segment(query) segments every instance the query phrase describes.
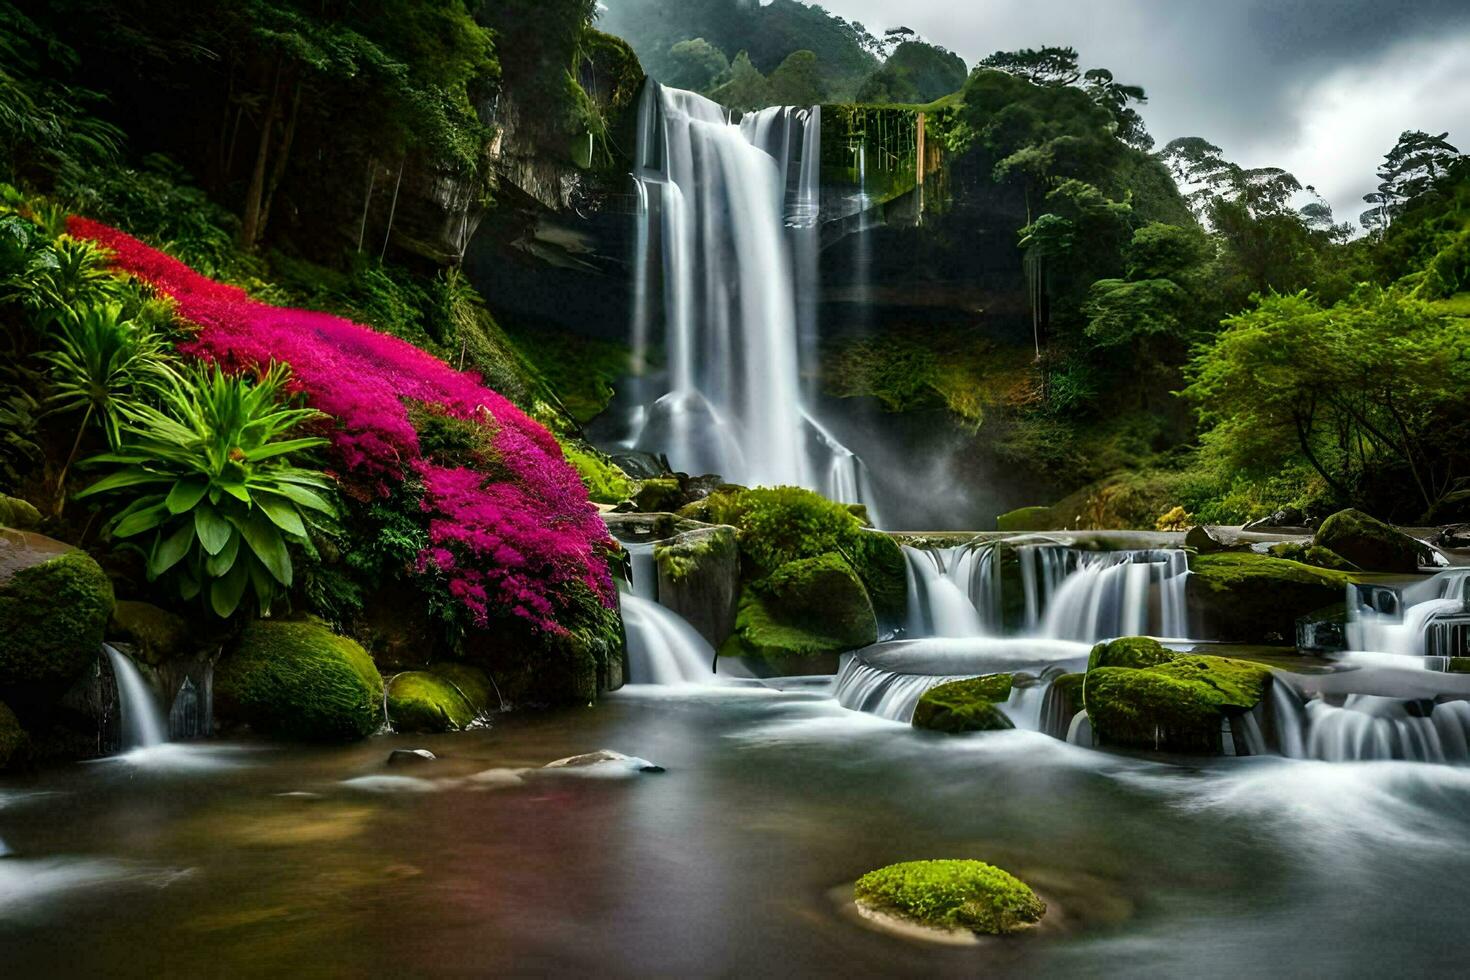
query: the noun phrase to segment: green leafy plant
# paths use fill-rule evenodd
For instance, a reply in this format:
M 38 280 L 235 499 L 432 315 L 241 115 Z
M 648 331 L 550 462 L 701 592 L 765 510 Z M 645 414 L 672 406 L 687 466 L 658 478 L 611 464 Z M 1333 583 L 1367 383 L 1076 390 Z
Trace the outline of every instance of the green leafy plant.
M 259 379 L 227 375 L 217 366 L 190 370 L 162 394 L 162 407 L 142 406 L 129 410 L 119 449 L 89 461 L 119 467 L 83 491 L 78 497 L 125 491 L 141 493 L 108 521 L 113 536 L 127 540 L 152 534 L 145 551 L 149 578 L 173 577 L 185 601 L 201 597 L 215 614 L 224 619 L 236 613 L 248 587 L 253 590 L 257 609 L 263 616 L 294 582 L 290 544 L 309 548 L 308 527 L 328 527 L 335 522 L 335 509 L 328 499 L 333 484 L 322 472 L 292 465 L 291 457 L 327 443 L 321 437 L 293 435 L 304 425 L 324 416 L 314 410 L 291 405 L 286 392 L 287 368 L 276 364 Z

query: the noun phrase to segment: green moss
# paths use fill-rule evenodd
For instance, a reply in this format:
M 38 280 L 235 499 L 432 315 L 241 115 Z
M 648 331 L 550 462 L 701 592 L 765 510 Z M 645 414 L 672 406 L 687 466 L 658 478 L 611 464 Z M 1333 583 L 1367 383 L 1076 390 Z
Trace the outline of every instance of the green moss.
M 1342 600 L 1347 586 L 1355 580 L 1349 573 L 1315 567 L 1267 555 L 1243 552 L 1191 556 L 1186 588 L 1192 616 L 1202 636 L 1247 643 L 1282 643 L 1294 641 L 1297 618 Z
M 1063 701 L 1063 719 L 1069 719 L 1084 708 L 1083 699 L 1083 691 L 1086 675 L 1082 673 L 1073 673 L 1059 676 L 1052 682 L 1051 692 Z
M 1373 571 L 1414 573 L 1429 560 L 1428 548 L 1414 538 L 1358 510 L 1349 509 L 1333 514 L 1324 521 L 1314 536 L 1314 545 L 1331 551 L 1361 568 Z
M 1104 667 L 1146 668 L 1169 662 L 1174 655 L 1155 639 L 1148 637 L 1125 637 L 1096 644 L 1089 655 L 1088 670 Z
M 738 554 L 735 531 L 728 527 L 719 526 L 681 534 L 673 539 L 655 544 L 654 555 L 661 577 L 676 583 L 685 581 L 709 565 L 726 561 Z
M 18 570 L 0 586 L 0 686 L 21 683 L 67 683 L 76 677 L 98 654 L 114 601 L 112 585 L 98 564 L 86 553 L 74 549 Z
M 477 712 L 454 684 L 439 675 L 422 670 L 397 674 L 388 685 L 387 694 L 388 717 L 395 731 L 409 733 L 421 732 L 432 733 L 460 731 L 474 721 Z
M 0 494 L 0 525 L 25 530 L 33 529 L 40 524 L 41 516 L 38 510 L 26 500 Z
M 659 512 L 671 510 L 678 502 L 680 497 L 680 482 L 674 477 L 655 477 L 641 481 L 633 498 L 635 504 L 640 511 L 649 512 Z
M 494 694 L 492 681 L 485 672 L 470 665 L 452 662 L 440 662 L 429 666 L 429 671 L 455 687 L 459 693 L 477 714 L 486 712 L 499 705 L 499 699 Z
M 188 639 L 188 626 L 182 618 L 149 603 L 121 599 L 114 606 L 108 630 L 109 636 L 121 639 L 132 644 L 138 659 L 155 666 L 184 652 Z
M 876 614 L 881 619 L 891 621 L 901 619 L 906 613 L 907 599 L 906 562 L 901 548 L 893 538 L 882 532 L 863 530 L 851 539 L 851 547 L 845 550 L 854 570 L 866 588 Z
M 370 657 L 355 641 L 336 635 L 318 623 L 305 621 L 289 622 L 266 620 L 249 623 L 230 652 L 216 667 L 215 692 L 222 714 L 231 715 L 264 733 L 307 740 L 342 741 L 362 738 L 376 731 L 382 719 L 383 683 Z
M 627 347 L 615 342 L 585 337 L 539 323 L 535 329 L 513 328 L 511 336 L 537 372 L 556 393 L 571 418 L 579 423 L 586 423 L 603 412 L 614 395 L 613 383 L 628 373 L 630 365 L 630 353 Z
M 616 504 L 629 499 L 633 492 L 633 482 L 619 467 L 604 456 L 591 449 L 584 451 L 567 442 L 562 442 L 562 448 L 567 460 L 577 471 L 588 492 L 589 497 L 594 503 Z
M 29 759 L 30 742 L 29 737 L 10 708 L 0 701 L 0 771 L 19 765 Z
M 906 862 L 888 866 L 864 875 L 855 884 L 854 897 L 861 906 L 937 928 L 966 928 L 982 934 L 1003 935 L 1019 932 L 1041 920 L 1047 907 L 1026 884 L 1004 870 L 975 860 L 933 860 Z
M 1009 698 L 1013 679 L 1012 674 L 994 674 L 939 685 L 925 692 L 917 703 L 912 720 L 913 727 L 923 729 L 951 733 L 1013 729 L 1012 721 L 996 706 Z
M 1055 527 L 1055 518 L 1051 508 L 1047 506 L 1030 506 L 1017 509 L 997 516 L 997 528 L 1003 532 L 1020 532 L 1049 530 Z
M 865 590 L 845 561 L 839 555 L 829 554 L 788 563 L 766 578 L 747 587 L 739 602 L 735 631 L 720 653 L 773 659 L 791 655 L 806 656 L 843 652 L 876 642 L 878 625 Z
M 1330 549 L 1314 544 L 1305 545 L 1299 542 L 1281 542 L 1270 546 L 1268 552 L 1273 556 L 1317 567 L 1341 571 L 1355 571 L 1358 567 Z
M 1084 704 L 1099 744 L 1196 754 L 1218 754 L 1222 751 L 1221 720 L 1245 713 L 1261 701 L 1271 672 L 1261 664 L 1211 656 L 1168 654 L 1165 660 L 1150 664 L 1151 653 L 1137 659 L 1139 666 L 1090 666 L 1083 687 Z M 1101 645 L 1092 652 L 1095 661 L 1107 645 Z M 1118 660 L 1131 659 L 1125 653 Z

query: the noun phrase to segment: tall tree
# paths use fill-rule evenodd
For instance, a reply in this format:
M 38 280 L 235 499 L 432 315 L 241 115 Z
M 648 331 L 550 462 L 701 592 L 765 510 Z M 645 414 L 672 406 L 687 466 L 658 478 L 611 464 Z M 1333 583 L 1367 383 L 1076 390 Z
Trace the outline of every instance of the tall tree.
M 1078 82 L 1082 75 L 1078 65 L 1078 52 L 1072 47 L 1049 47 L 1034 49 L 1022 49 L 1015 51 L 998 51 L 981 61 L 980 67 L 989 68 L 1016 75 L 1037 84 L 1070 86 Z
M 1429 191 L 1459 155 L 1459 150 L 1447 141 L 1448 132 L 1434 136 L 1419 130 L 1409 130 L 1402 133 L 1395 145 L 1386 155 L 1377 172 L 1379 183 L 1376 190 L 1364 196 L 1363 200 L 1372 206 L 1360 216 L 1360 223 L 1373 234 L 1381 234 L 1401 212 L 1406 202 Z

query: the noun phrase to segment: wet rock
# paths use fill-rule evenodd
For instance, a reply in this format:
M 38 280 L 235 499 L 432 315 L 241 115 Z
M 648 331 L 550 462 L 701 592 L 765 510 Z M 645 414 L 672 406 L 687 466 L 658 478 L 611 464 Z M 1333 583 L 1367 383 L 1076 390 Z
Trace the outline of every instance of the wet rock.
M 429 761 L 434 761 L 437 757 L 428 749 L 396 749 L 391 751 L 387 759 L 387 765 L 392 766 L 420 764 Z
M 76 679 L 97 655 L 114 602 L 112 585 L 98 564 L 85 553 L 59 541 L 31 532 L 0 529 L 0 686 L 20 684 L 65 685 Z
M 134 659 L 154 666 L 185 653 L 188 645 L 188 626 L 181 617 L 149 603 L 130 600 L 118 600 L 112 612 L 108 632 L 110 638 L 131 644 Z
M 933 860 L 905 862 L 882 868 L 862 876 L 854 885 L 854 898 L 860 910 L 887 915 L 938 931 L 961 929 L 988 935 L 1007 935 L 1028 929 L 1041 920 L 1048 908 L 1027 884 L 1003 870 L 976 860 Z
M 1416 573 L 1422 565 L 1433 564 L 1432 552 L 1420 541 L 1358 510 L 1348 509 L 1334 514 L 1325 520 L 1314 536 L 1314 544 L 1333 552 L 1363 569 L 1371 571 Z
M 0 494 L 0 526 L 23 530 L 31 530 L 39 526 L 41 519 L 40 513 L 32 504 L 25 500 Z
M 1226 552 L 1191 557 L 1186 592 L 1192 626 L 1202 638 L 1247 643 L 1289 643 L 1295 637 L 1297 618 L 1342 600 L 1347 585 L 1354 581 L 1349 573 L 1319 568 L 1284 559 L 1252 553 Z
M 435 662 L 427 670 L 455 687 L 458 692 L 468 703 L 477 715 L 482 715 L 500 707 L 494 688 L 493 681 L 484 671 L 470 665 L 453 662 Z
M 1276 511 L 1269 515 L 1246 523 L 1241 530 L 1254 531 L 1269 529 L 1284 528 L 1292 529 L 1305 527 L 1307 519 L 1304 513 L 1298 508 L 1288 507 Z
M 1438 533 L 1434 542 L 1440 547 L 1451 549 L 1470 549 L 1470 524 L 1460 524 L 1444 527 Z
M 654 551 L 658 577 L 659 602 L 681 616 L 717 649 L 734 630 L 740 589 L 740 560 L 735 528 L 727 526 L 711 526 L 684 532 L 656 545 Z
M 721 649 L 721 654 L 768 659 L 792 655 L 809 656 L 845 652 L 876 642 L 878 626 L 871 601 L 863 585 L 846 561 L 835 553 L 785 563 L 768 577 L 746 587 L 740 601 L 734 633 Z
M 395 675 L 388 684 L 387 693 L 388 720 L 396 732 L 436 733 L 460 731 L 474 721 L 478 713 L 455 685 L 439 675 L 425 671 L 412 671 Z
M 918 701 L 912 719 L 913 728 L 953 734 L 1013 729 L 1014 725 L 998 706 L 1010 697 L 1013 679 L 1012 674 L 994 674 L 939 685 L 925 692 Z
M 544 765 L 544 769 L 573 768 L 584 767 L 614 762 L 627 762 L 631 758 L 619 752 L 607 749 L 601 749 L 596 751 L 559 759 Z

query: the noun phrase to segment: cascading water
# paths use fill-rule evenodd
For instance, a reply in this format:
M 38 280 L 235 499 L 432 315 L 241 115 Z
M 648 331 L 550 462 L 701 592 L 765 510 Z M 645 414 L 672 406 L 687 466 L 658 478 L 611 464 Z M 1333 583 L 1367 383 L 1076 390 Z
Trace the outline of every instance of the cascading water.
M 714 649 L 686 620 L 657 602 L 657 569 L 652 542 L 624 542 L 624 548 L 630 553 L 633 584 L 622 591 L 620 598 L 627 639 L 629 683 L 667 685 L 716 682 Z
M 1463 655 L 1470 647 L 1470 569 L 1457 569 L 1443 572 L 1408 587 L 1396 594 L 1388 589 L 1360 589 L 1355 586 L 1348 586 L 1346 636 L 1348 649 L 1417 656 L 1428 655 L 1450 656 Z
M 1019 599 L 1026 633 L 1056 639 L 1092 641 L 1127 635 L 1151 635 L 1172 638 L 1188 637 L 1185 585 L 1188 572 L 1187 554 L 1178 548 L 1090 552 L 1052 544 L 1014 545 L 1021 592 Z M 908 582 L 908 613 L 905 627 L 908 637 L 955 637 L 997 635 L 1003 631 L 1004 597 L 999 554 L 994 544 L 986 542 L 941 549 L 905 548 Z
M 117 687 L 122 727 L 122 751 L 156 747 L 167 742 L 167 723 L 148 686 L 130 659 L 111 646 L 104 643 L 103 648 L 113 671 Z
M 806 409 L 801 389 L 802 359 L 815 345 L 816 234 L 819 206 L 820 108 L 768 108 L 732 123 L 722 107 L 698 95 L 649 82 L 640 109 L 636 175 L 640 204 L 633 332 L 636 364 L 645 362 L 656 299 L 660 298 L 668 369 L 667 390 L 643 411 L 637 447 L 666 454 L 672 465 L 687 472 L 712 472 L 746 485 L 800 485 L 847 503 L 865 499 L 863 465 Z
M 1328 761 L 1401 760 L 1446 763 L 1470 763 L 1470 702 L 1459 699 L 1437 703 L 1430 700 L 1406 700 L 1367 694 L 1349 694 L 1334 703 L 1321 696 L 1305 698 L 1280 680 L 1273 685 L 1272 708 L 1280 752 L 1289 757 Z

